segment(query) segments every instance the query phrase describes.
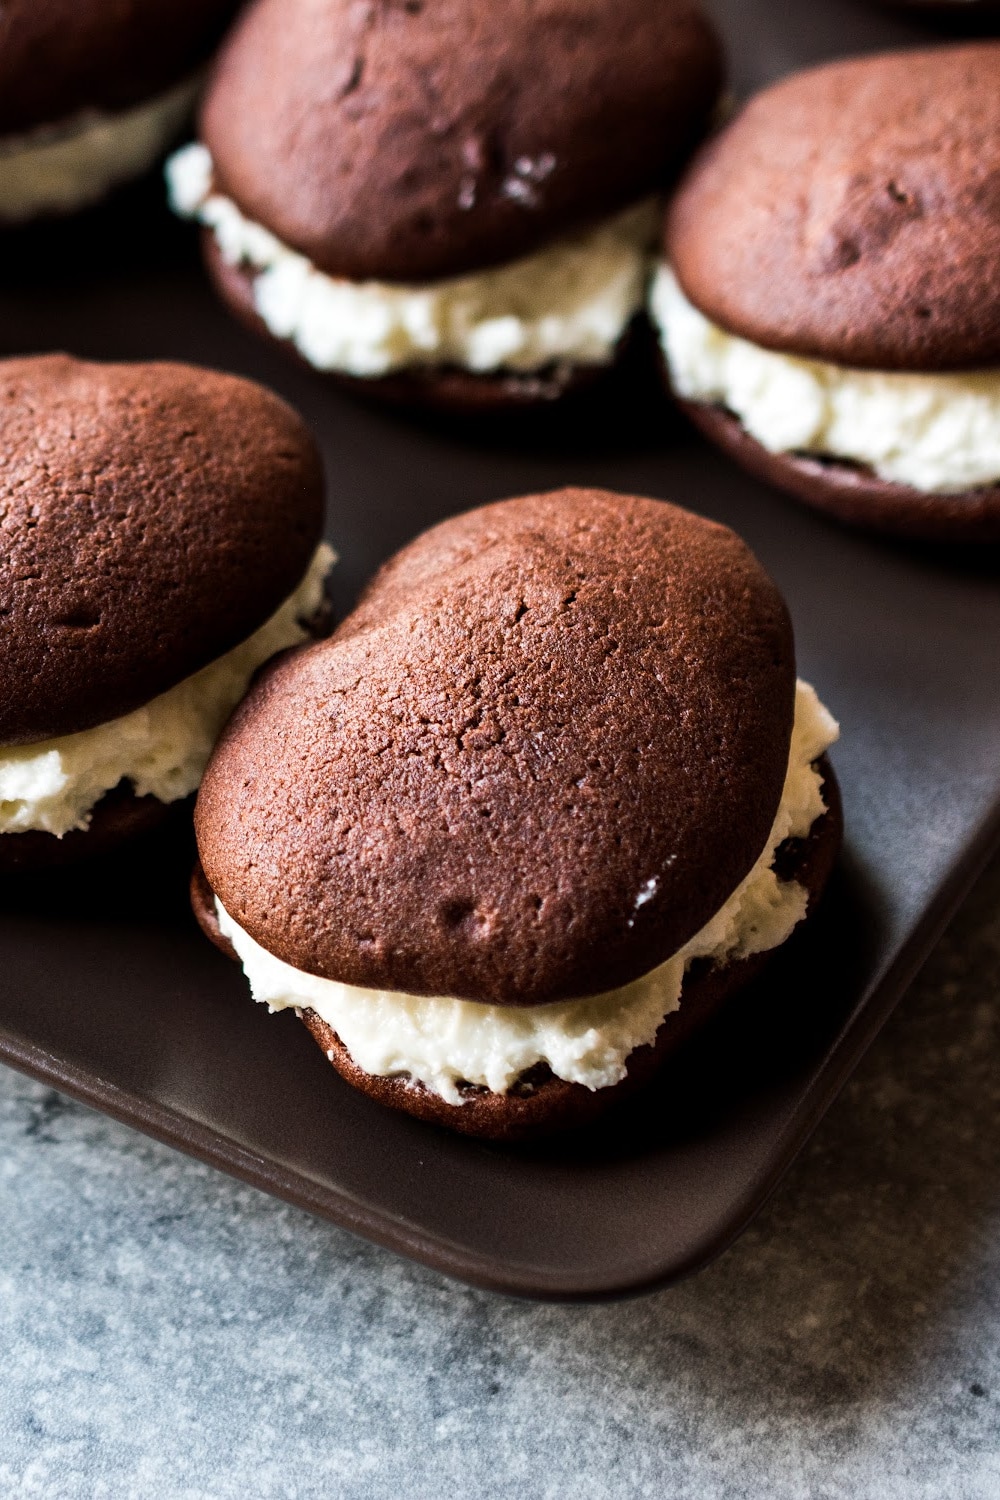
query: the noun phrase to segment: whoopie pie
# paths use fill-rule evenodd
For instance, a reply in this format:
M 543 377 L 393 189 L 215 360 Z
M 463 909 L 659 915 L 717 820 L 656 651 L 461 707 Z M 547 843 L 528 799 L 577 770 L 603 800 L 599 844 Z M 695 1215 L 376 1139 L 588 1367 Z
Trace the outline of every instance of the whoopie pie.
M 1000 542 L 1000 197 L 1000 40 L 842 61 L 796 74 L 761 93 L 695 158 L 667 212 L 664 261 L 650 297 L 673 389 L 705 432 L 747 468 L 815 506 L 863 526 L 920 538 L 984 543 Z
M 293 1006 L 338 1072 L 380 1102 L 473 1135 L 514 1140 L 586 1122 L 648 1078 L 685 1036 L 754 975 L 819 899 L 839 843 L 841 814 L 826 751 L 838 729 L 809 686 L 796 683 L 791 625 L 779 592 L 745 545 L 728 529 L 663 502 L 591 490 L 566 490 L 488 505 L 433 527 L 388 562 L 332 637 L 265 669 L 223 732 L 204 777 L 194 813 L 200 860 L 192 886 L 194 908 L 207 934 L 242 962 L 255 998 L 276 1009 Z
M 110 189 L 146 171 L 175 138 L 194 104 L 199 71 L 237 5 L 237 0 L 144 0 L 140 3 L 109 3 L 105 0 L 5 0 L 0 7 L 0 225 L 76 210 L 103 197 Z
M 201 112 L 201 142 L 175 155 L 167 170 L 173 205 L 204 224 L 207 261 L 224 300 L 256 329 L 288 345 L 312 365 L 389 399 L 478 408 L 553 399 L 611 366 L 642 303 L 657 232 L 655 199 L 704 131 L 723 79 L 719 44 L 695 0 L 620 0 L 616 5 L 580 0 L 402 0 L 382 6 L 346 0 L 255 0 L 230 34 L 217 61 Z
M 323 487 L 320 459 L 307 428 L 288 406 L 250 381 L 176 364 L 95 364 L 59 355 L 0 361 L 0 871 L 56 863 L 104 849 L 161 818 L 167 806 L 194 792 L 217 733 L 258 666 L 271 655 L 305 639 L 323 609 L 324 578 L 333 555 L 322 545 Z

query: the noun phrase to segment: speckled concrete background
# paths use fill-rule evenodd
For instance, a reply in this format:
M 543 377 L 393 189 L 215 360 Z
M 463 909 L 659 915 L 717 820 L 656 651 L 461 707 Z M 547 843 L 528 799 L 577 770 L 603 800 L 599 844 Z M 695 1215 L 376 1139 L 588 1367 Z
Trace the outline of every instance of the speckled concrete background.
M 508 1497 L 807 1500 L 993 1500 L 1000 1483 L 1000 861 L 984 879 L 850 1086 L 754 1228 L 713 1268 L 677 1289 L 628 1303 L 587 1308 L 526 1305 L 461 1288 L 268 1199 L 13 1074 L 0 1069 L 0 1496 L 115 1497 L 263 1500 L 268 1497 Z

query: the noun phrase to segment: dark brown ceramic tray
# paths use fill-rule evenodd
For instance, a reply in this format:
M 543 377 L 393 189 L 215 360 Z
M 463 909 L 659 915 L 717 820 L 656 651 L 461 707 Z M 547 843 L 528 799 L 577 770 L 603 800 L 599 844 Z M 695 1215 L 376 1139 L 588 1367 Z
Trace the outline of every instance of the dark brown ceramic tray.
M 796 622 L 800 664 L 845 726 L 835 757 L 850 834 L 833 894 L 813 929 L 779 958 L 761 985 L 688 1048 L 655 1088 L 610 1126 L 568 1145 L 518 1152 L 478 1145 L 380 1110 L 341 1082 L 293 1016 L 272 1017 L 249 1000 L 240 974 L 199 936 L 185 906 L 190 840 L 185 821 L 124 858 L 84 872 L 6 887 L 0 898 L 0 1058 L 262 1188 L 469 1282 L 535 1296 L 577 1298 L 640 1290 L 690 1273 L 731 1242 L 762 1203 L 861 1056 L 1000 835 L 1000 590 L 989 564 L 868 542 L 806 513 L 744 478 L 667 412 L 642 368 L 623 391 L 542 423 L 501 431 L 424 425 L 354 404 L 243 335 L 213 303 L 199 271 L 193 235 L 166 220 L 151 189 L 74 225 L 7 243 L 0 289 L 0 353 L 57 348 L 107 358 L 179 357 L 244 372 L 270 383 L 298 406 L 322 437 L 330 473 L 330 535 L 343 556 L 334 592 L 342 610 L 379 560 L 421 528 L 452 512 L 496 497 L 576 481 L 669 497 L 730 523 L 745 535 L 785 590 Z M 742 89 L 808 59 L 927 35 L 878 11 L 831 4 L 762 6 L 733 0 L 720 10 L 738 55 L 734 72 Z

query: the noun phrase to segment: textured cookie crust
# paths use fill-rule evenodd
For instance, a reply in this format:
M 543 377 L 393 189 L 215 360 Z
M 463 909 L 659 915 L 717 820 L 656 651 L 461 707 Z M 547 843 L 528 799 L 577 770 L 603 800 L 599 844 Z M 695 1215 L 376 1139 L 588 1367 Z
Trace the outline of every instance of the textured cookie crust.
M 99 0 L 5 0 L 0 7 L 0 135 L 21 133 L 39 125 L 61 122 L 86 109 L 120 110 L 155 95 L 198 67 L 208 57 L 239 0 Z
M 386 405 L 412 407 L 477 416 L 549 405 L 588 389 L 617 368 L 631 335 L 627 330 L 618 346 L 618 358 L 610 364 L 558 364 L 533 372 L 476 373 L 454 366 L 434 366 L 406 370 L 375 378 L 356 377 L 334 371 L 319 372 L 342 389 Z M 215 236 L 206 229 L 201 236 L 202 250 L 210 276 L 224 301 L 247 328 L 283 349 L 306 368 L 315 369 L 288 340 L 275 337 L 257 312 L 253 299 L 254 272 L 242 266 L 228 264 L 221 255 Z
M 668 212 L 665 247 L 685 294 L 705 315 L 727 330 L 765 347 L 857 367 L 921 372 L 1000 364 L 1000 40 L 837 62 L 794 75 L 761 93 L 697 156 Z
M 1000 484 L 956 494 L 927 494 L 907 485 L 885 480 L 864 467 L 813 456 L 770 452 L 746 431 L 736 416 L 719 406 L 685 401 L 678 403 L 704 434 L 752 474 L 844 522 L 888 535 L 939 543 L 1000 545 Z
M 314 443 L 301 419 L 278 398 L 247 380 L 175 364 L 100 365 L 58 355 L 0 361 L 0 745 L 30 743 L 109 721 L 141 705 L 232 648 L 259 627 L 300 582 L 321 534 L 323 513 L 322 469 Z
M 766 967 L 774 952 L 765 952 L 723 967 L 700 965 L 685 978 L 681 1007 L 663 1022 L 653 1045 L 637 1049 L 628 1060 L 627 1077 L 614 1087 L 593 1091 L 555 1077 L 543 1066 L 531 1071 L 508 1095 L 498 1095 L 481 1088 L 469 1089 L 464 1105 L 454 1106 L 422 1086 L 403 1079 L 369 1075 L 357 1065 L 335 1032 L 312 1009 L 302 1012 L 302 1021 L 338 1072 L 355 1087 L 385 1105 L 469 1135 L 508 1142 L 521 1141 L 589 1123 L 649 1082 L 669 1056 Z M 807 841 L 788 841 L 778 862 L 783 878 L 799 880 L 809 891 L 808 915 L 813 913 L 832 871 L 843 833 L 839 788 L 825 756 L 818 764 L 824 775 L 823 793 L 828 811 L 814 826 Z M 218 927 L 212 892 L 200 866 L 195 867 L 191 885 L 192 906 L 202 930 L 228 957 L 237 957 Z
M 664 184 L 702 133 L 722 83 L 719 43 L 694 0 L 620 0 L 612 6 L 584 0 L 506 0 L 502 5 L 453 0 L 254 0 L 222 49 L 202 111 L 202 137 L 214 155 L 217 189 L 324 271 L 350 278 L 411 282 L 449 276 L 514 259 L 582 222 L 599 219 Z
M 431 529 L 390 560 L 331 639 L 265 671 L 225 730 L 202 783 L 195 816 L 200 853 L 209 882 L 233 917 L 266 949 L 298 968 L 355 985 L 527 1005 L 605 991 L 652 969 L 700 929 L 750 869 L 766 841 L 780 799 L 793 717 L 794 653 L 788 613 L 772 581 L 732 531 L 662 502 L 587 490 L 566 490 L 482 507 Z

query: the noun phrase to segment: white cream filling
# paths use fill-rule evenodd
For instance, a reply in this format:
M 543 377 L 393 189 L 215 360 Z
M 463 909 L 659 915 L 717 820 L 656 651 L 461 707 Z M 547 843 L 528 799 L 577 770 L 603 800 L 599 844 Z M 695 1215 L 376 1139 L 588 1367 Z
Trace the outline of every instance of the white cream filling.
M 0 222 L 19 223 L 42 214 L 72 212 L 100 200 L 114 187 L 143 174 L 170 144 L 191 112 L 200 83 L 200 77 L 185 80 L 167 92 L 124 112 L 109 114 L 91 109 L 58 124 L 42 126 L 23 135 L 0 139 Z
M 627 325 L 644 300 L 659 215 L 657 202 L 646 201 L 587 231 L 561 240 L 534 255 L 481 272 L 423 285 L 357 282 L 326 275 L 260 225 L 245 219 L 233 201 L 212 191 L 213 162 L 207 148 L 197 142 L 176 153 L 167 164 L 168 193 L 174 210 L 211 228 L 224 261 L 258 272 L 253 281 L 254 306 L 272 335 L 290 342 L 315 368 L 369 378 L 416 366 L 455 365 L 474 372 L 536 371 L 554 363 L 597 364 L 609 362 Z
M 661 264 L 652 283 L 650 305 L 676 393 L 684 399 L 721 404 L 737 415 L 746 431 L 770 451 L 824 455 L 869 466 L 879 477 L 929 492 L 960 492 L 1000 481 L 1000 369 L 938 374 L 867 371 L 777 353 L 727 333 L 712 323 L 687 300 L 670 268 Z
M 235 648 L 143 706 L 118 719 L 79 732 L 28 745 L 0 748 L 0 834 L 40 830 L 60 837 L 72 829 L 85 829 L 96 802 L 124 779 L 130 781 L 137 796 L 151 795 L 168 804 L 196 790 L 218 735 L 258 667 L 276 653 L 308 638 L 303 623 L 315 616 L 323 600 L 325 578 L 335 559 L 332 550 L 324 543 L 317 550 L 300 585 L 261 628 Z
M 311 1008 L 335 1031 L 357 1065 L 375 1076 L 407 1075 L 454 1105 L 465 1102 L 457 1084 L 464 1080 L 503 1095 L 523 1072 L 539 1062 L 547 1063 L 557 1077 L 595 1089 L 612 1086 L 624 1077 L 629 1054 L 653 1040 L 663 1019 L 680 1006 L 684 971 L 696 958 L 722 965 L 781 945 L 806 913 L 807 891 L 795 881 L 780 881 L 771 867 L 780 844 L 790 837 L 804 838 L 824 809 L 819 776 L 812 765 L 838 737 L 838 727 L 809 685 L 800 681 L 786 778 L 779 808 L 767 843 L 754 867 L 708 924 L 672 958 L 628 985 L 596 996 L 531 1007 L 505 1007 L 462 1000 L 369 990 L 313 976 L 289 966 L 255 943 L 216 899 L 219 926 L 241 959 L 254 998 L 274 1010 Z M 636 911 L 651 898 L 659 876 L 645 870 L 633 902 Z

